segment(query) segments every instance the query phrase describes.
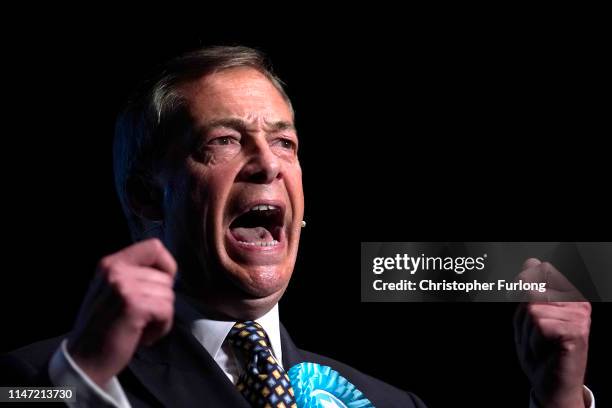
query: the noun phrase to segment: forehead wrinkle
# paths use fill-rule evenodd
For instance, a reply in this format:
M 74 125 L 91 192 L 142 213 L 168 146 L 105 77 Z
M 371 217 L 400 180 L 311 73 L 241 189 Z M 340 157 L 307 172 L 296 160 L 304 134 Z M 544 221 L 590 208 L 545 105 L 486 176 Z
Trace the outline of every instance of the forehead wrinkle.
M 221 127 L 225 127 L 241 131 L 255 133 L 260 128 L 267 132 L 273 132 L 285 130 L 295 131 L 295 126 L 291 122 L 283 120 L 273 120 L 253 114 L 249 114 L 245 119 L 237 116 L 233 116 L 225 118 L 213 119 L 203 124 L 202 128 L 208 130 Z
M 189 107 L 196 122 L 200 122 L 200 129 L 211 129 L 210 124 L 217 124 L 226 118 L 234 121 L 232 128 L 239 128 L 250 133 L 254 133 L 261 129 L 269 133 L 293 129 L 294 113 L 290 103 L 269 80 L 256 71 L 249 76 L 256 77 L 256 81 L 250 79 L 248 84 L 241 83 L 233 76 L 239 70 L 228 69 L 228 70 L 203 77 L 183 87 Z M 274 95 L 267 94 L 271 90 Z M 243 122 L 237 127 L 239 121 Z
M 265 126 L 266 126 L 273 131 L 290 130 L 295 131 L 295 125 L 291 122 L 286 121 L 282 120 L 276 121 L 269 121 L 265 118 L 264 117 L 264 122 Z
M 265 114 L 263 115 L 256 113 L 252 112 L 246 115 L 244 120 L 246 127 L 251 127 L 254 129 L 258 127 L 262 128 L 269 131 L 275 131 L 289 129 L 294 129 L 293 121 L 289 121 L 281 119 L 273 119 L 269 117 L 271 116 Z

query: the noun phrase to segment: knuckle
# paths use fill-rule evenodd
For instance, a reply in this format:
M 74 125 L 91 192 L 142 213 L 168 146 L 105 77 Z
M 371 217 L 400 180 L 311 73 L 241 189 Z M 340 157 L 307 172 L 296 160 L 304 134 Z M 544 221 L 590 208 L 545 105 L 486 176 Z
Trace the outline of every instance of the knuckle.
M 170 255 L 169 258 L 170 265 L 171 271 L 174 275 L 178 269 L 178 266 L 176 261 L 173 256 Z
M 114 294 L 124 308 L 129 305 L 131 301 L 132 295 L 129 289 L 125 283 L 119 280 L 115 280 L 109 283 L 109 284 Z
M 591 307 L 589 303 L 578 303 L 573 308 L 574 312 L 578 318 L 578 319 L 583 320 L 590 319 L 591 313 Z
M 112 269 L 114 264 L 115 264 L 114 257 L 111 255 L 104 257 L 100 259 L 97 265 L 97 269 L 99 273 L 106 274 Z
M 161 241 L 157 238 L 153 238 L 149 239 L 148 243 L 152 249 L 153 250 L 157 252 L 159 251 L 163 251 L 164 249 L 164 247 Z
M 534 317 L 533 318 L 533 322 L 534 326 L 538 328 L 542 328 L 544 323 L 542 318 L 537 316 L 536 316 Z
M 547 338 L 554 337 L 554 327 L 553 329 L 550 325 L 543 323 L 542 324 L 536 325 L 536 332 L 540 334 L 543 338 Z
M 582 325 L 579 330 L 578 334 L 581 339 L 587 339 L 589 336 L 589 327 L 586 325 Z
M 553 265 L 549 262 L 547 261 L 540 263 L 540 267 L 543 272 L 549 272 L 553 269 Z
M 125 287 L 122 277 L 124 268 L 120 264 L 115 262 L 110 267 L 106 269 L 105 276 L 106 280 L 111 287 L 118 289 L 121 287 Z
M 130 299 L 130 293 L 126 284 L 120 280 L 113 280 L 111 283 L 112 288 L 119 297 L 123 299 Z
M 583 310 L 588 314 L 590 315 L 592 311 L 592 306 L 590 302 L 581 302 L 582 310 Z
M 138 287 L 134 285 L 129 281 L 122 279 L 119 277 L 115 279 L 111 279 L 108 284 L 112 290 L 118 297 L 127 301 L 132 301 L 132 299 L 137 297 L 138 293 Z
M 590 320 L 590 315 L 591 317 L 590 311 L 584 309 L 579 312 L 580 319 L 584 321 L 589 320 Z
M 588 319 L 583 321 L 582 321 L 580 325 L 579 326 L 579 333 L 581 337 L 588 337 L 590 330 L 590 319 Z

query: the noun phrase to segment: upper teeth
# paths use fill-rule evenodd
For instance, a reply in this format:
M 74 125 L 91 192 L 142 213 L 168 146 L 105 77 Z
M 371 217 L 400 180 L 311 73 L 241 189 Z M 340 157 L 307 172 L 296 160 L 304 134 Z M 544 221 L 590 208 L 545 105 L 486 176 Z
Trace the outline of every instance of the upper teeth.
M 256 205 L 250 210 L 253 211 L 259 211 L 274 210 L 278 209 L 278 207 L 271 205 Z

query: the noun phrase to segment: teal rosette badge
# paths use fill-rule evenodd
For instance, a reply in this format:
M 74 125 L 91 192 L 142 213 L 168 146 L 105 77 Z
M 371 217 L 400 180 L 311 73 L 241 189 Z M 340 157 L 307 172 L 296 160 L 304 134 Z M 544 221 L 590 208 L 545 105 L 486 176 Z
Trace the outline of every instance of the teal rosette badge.
M 373 408 L 374 406 L 354 385 L 349 382 L 337 372 L 330 367 L 308 362 L 304 362 L 294 366 L 287 372 L 294 390 L 296 402 L 299 408 Z

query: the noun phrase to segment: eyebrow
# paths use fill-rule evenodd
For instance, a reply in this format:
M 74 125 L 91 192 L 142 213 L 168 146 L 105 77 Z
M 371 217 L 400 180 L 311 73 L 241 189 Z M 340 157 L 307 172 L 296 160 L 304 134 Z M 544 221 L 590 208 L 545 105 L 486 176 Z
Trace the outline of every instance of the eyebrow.
M 248 123 L 241 119 L 235 118 L 224 118 L 211 121 L 206 123 L 201 126 L 201 131 L 208 131 L 215 128 L 221 127 L 225 127 L 229 128 L 234 129 L 241 132 L 247 132 L 249 127 Z M 275 131 L 292 130 L 296 130 L 294 124 L 290 122 L 284 121 L 269 122 L 265 122 L 267 128 L 274 132 Z

